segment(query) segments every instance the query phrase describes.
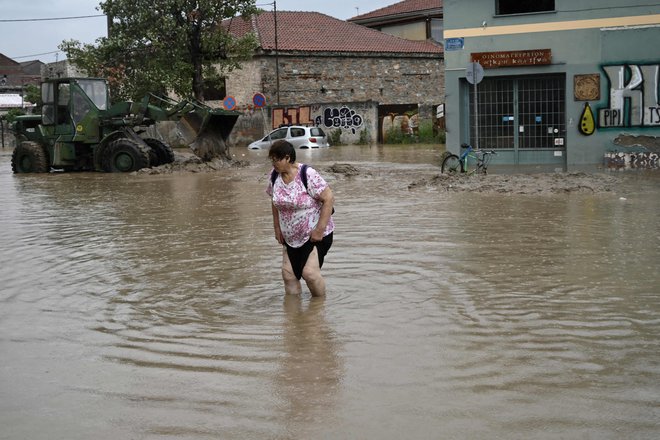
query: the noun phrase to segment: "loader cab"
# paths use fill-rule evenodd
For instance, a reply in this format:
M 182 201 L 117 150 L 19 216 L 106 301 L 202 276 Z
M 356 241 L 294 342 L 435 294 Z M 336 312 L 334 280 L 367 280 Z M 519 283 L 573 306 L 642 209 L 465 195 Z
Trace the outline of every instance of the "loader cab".
M 106 110 L 108 106 L 108 93 L 106 81 L 102 79 L 90 79 L 60 78 L 42 83 L 41 92 L 43 105 L 42 110 L 42 123 L 50 133 L 60 136 L 73 136 L 84 129 L 86 119 L 91 115 L 97 115 L 99 110 Z

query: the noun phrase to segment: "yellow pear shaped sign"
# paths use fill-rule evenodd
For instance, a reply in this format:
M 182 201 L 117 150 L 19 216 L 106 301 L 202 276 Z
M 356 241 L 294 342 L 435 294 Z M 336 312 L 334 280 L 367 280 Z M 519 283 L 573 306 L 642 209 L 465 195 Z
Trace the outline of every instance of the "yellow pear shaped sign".
M 586 135 L 590 135 L 594 133 L 595 129 L 595 122 L 593 113 L 589 105 L 589 103 L 585 103 L 585 106 L 582 114 L 580 123 L 579 128 L 580 133 Z

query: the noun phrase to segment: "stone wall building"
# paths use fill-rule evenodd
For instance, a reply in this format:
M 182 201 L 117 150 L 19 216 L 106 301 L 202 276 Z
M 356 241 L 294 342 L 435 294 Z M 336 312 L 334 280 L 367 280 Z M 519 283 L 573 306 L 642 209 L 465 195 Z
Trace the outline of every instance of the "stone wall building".
M 421 118 L 431 119 L 436 107 L 444 101 L 443 77 L 444 73 L 442 46 L 429 41 L 412 41 L 385 34 L 381 32 L 315 12 L 265 12 L 247 21 L 237 18 L 225 23 L 236 36 L 252 32 L 258 37 L 259 46 L 252 60 L 244 63 L 241 70 L 234 71 L 225 78 L 227 94 L 245 114 L 239 121 L 233 135 L 233 142 L 238 145 L 246 144 L 282 124 L 315 124 L 331 132 L 339 130 L 341 143 L 353 143 L 361 140 L 375 143 L 382 138 L 383 120 L 393 114 L 419 113 Z M 260 107 L 254 101 L 259 97 L 265 97 L 266 106 Z M 274 34 L 277 27 L 277 42 Z

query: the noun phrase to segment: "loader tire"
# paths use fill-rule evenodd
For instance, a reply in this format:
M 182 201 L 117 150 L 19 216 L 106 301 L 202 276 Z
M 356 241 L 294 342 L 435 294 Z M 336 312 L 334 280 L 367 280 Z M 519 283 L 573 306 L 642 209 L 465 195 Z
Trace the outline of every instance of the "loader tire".
M 109 143 L 105 149 L 103 154 L 102 167 L 105 172 L 132 172 L 149 166 L 149 153 L 146 147 L 126 138 L 120 138 Z
M 151 150 L 150 157 L 150 166 L 155 167 L 166 164 L 174 162 L 175 158 L 174 153 L 171 147 L 166 143 L 154 138 L 147 138 L 143 140 L 149 146 Z
M 21 141 L 14 149 L 11 162 L 13 173 L 46 173 L 50 171 L 49 160 L 48 154 L 40 144 L 32 141 Z

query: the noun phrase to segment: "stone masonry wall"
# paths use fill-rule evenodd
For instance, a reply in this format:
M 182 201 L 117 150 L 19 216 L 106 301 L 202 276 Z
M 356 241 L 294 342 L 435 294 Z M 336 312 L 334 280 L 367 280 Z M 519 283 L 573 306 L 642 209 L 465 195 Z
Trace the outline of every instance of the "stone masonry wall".
M 258 56 L 243 64 L 243 68 L 232 72 L 227 78 L 226 82 L 228 94 L 235 98 L 239 108 L 252 105 L 252 98 L 255 93 L 263 93 L 267 99 L 267 105 L 301 105 L 314 103 L 351 102 L 375 101 L 382 105 L 415 104 L 436 105 L 444 101 L 444 62 L 438 58 L 411 56 L 360 56 L 356 55 L 314 56 L 307 54 L 279 56 L 279 101 L 276 87 L 277 79 L 274 56 Z
M 393 57 L 338 56 L 316 57 L 302 55 L 298 56 L 280 56 L 279 63 L 280 105 L 298 105 L 311 102 L 356 102 L 375 101 L 382 105 L 399 104 L 425 104 L 436 105 L 444 101 L 444 68 L 442 60 L 438 58 L 406 57 Z M 263 91 L 268 98 L 276 96 L 275 84 L 276 75 L 274 59 L 269 58 L 262 65 Z
M 230 140 L 234 145 L 241 146 L 264 135 L 280 123 L 303 124 L 316 124 L 330 131 L 341 130 L 341 141 L 347 143 L 359 141 L 361 131 L 366 130 L 369 143 L 377 140 L 377 106 L 382 105 L 419 105 L 420 110 L 430 108 L 444 102 L 444 62 L 437 57 L 385 54 L 370 56 L 350 54 L 316 55 L 302 54 L 279 54 L 279 93 L 278 97 L 275 56 L 258 56 L 243 64 L 243 68 L 232 72 L 226 79 L 227 93 L 235 98 L 238 110 L 244 113 L 237 123 Z M 252 99 L 256 92 L 266 95 L 266 107 L 260 109 L 254 108 Z
M 253 59 L 242 64 L 242 68 L 232 71 L 226 78 L 226 86 L 227 94 L 234 97 L 238 106 L 238 110 L 243 111 L 247 110 L 252 104 L 252 100 L 255 93 L 263 93 L 262 74 L 262 60 L 258 59 Z

